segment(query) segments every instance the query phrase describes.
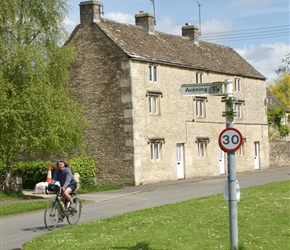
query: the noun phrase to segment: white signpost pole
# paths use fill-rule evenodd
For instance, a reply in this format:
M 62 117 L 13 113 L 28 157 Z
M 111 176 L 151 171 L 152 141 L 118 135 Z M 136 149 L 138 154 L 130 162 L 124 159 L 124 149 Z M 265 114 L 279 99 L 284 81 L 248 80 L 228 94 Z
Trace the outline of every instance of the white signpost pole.
M 228 162 L 228 183 L 229 205 L 229 213 L 230 235 L 231 250 L 238 249 L 238 231 L 237 206 L 236 183 L 236 169 L 235 156 L 235 152 L 227 152 Z M 226 128 L 234 128 L 234 112 L 233 105 L 234 101 L 233 92 L 233 83 L 229 80 L 225 80 L 225 101 L 226 113 Z

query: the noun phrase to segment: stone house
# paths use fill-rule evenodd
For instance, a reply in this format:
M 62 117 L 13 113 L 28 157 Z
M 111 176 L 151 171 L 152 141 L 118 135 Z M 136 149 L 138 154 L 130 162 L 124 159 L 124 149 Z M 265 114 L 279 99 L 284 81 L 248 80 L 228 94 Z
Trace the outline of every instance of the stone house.
M 233 80 L 236 112 L 235 126 L 243 135 L 243 144 L 236 154 L 237 172 L 269 168 L 268 145 L 268 131 L 265 100 L 266 96 L 265 78 L 230 47 L 199 41 L 198 27 L 188 24 L 181 28 L 181 36 L 162 33 L 155 30 L 153 15 L 141 12 L 135 15 L 135 25 L 125 24 L 102 18 L 100 14 L 100 3 L 96 1 L 80 2 L 80 24 L 76 26 L 66 43 L 75 46 L 77 54 L 72 69 L 69 88 L 73 96 L 84 105 L 86 115 L 91 124 L 85 135 L 88 140 L 87 154 L 93 157 L 96 163 L 98 184 L 140 185 L 148 183 L 202 176 L 215 176 L 227 173 L 226 153 L 221 150 L 218 143 L 218 136 L 225 127 L 225 117 L 221 116 L 225 108 L 221 96 L 207 96 L 185 97 L 178 92 L 182 84 L 191 83 L 208 83 L 229 80 Z

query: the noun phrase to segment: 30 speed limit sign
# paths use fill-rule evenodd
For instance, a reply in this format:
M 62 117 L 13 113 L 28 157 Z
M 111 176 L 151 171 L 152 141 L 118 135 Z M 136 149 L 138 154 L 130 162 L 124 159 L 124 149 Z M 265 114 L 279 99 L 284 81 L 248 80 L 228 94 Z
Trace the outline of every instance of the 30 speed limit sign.
M 243 141 L 242 134 L 237 129 L 233 128 L 226 128 L 220 133 L 218 142 L 221 149 L 226 152 L 233 152 L 240 148 L 240 145 L 241 147 Z

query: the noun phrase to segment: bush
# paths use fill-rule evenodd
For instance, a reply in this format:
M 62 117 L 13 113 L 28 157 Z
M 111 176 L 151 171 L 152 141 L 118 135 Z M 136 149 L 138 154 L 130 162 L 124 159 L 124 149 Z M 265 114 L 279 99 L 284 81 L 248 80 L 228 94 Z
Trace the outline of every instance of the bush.
M 13 167 L 13 172 L 20 172 L 22 175 L 22 189 L 34 189 L 36 184 L 40 182 L 45 182 L 47 177 L 48 170 L 48 166 L 51 166 L 52 173 L 52 177 L 56 168 L 56 162 L 52 163 L 51 161 L 39 161 L 35 162 L 23 162 L 15 163 Z M 73 173 L 80 173 L 80 179 L 81 185 L 89 187 L 95 186 L 94 177 L 95 179 L 96 170 L 94 161 L 92 157 L 86 156 L 81 156 L 73 158 L 69 161 L 69 166 Z M 0 164 L 0 172 L 5 173 L 5 169 L 6 169 L 4 164 Z
M 40 182 L 45 182 L 47 177 L 48 167 L 52 165 L 51 161 L 47 161 L 43 162 L 44 161 L 40 161 L 36 162 L 20 162 L 15 164 L 13 168 L 14 171 L 19 171 L 22 175 L 22 184 L 23 189 L 34 189 L 35 185 Z
M 71 159 L 69 165 L 73 173 L 79 173 L 80 177 L 80 181 L 82 186 L 91 186 L 95 185 L 95 183 L 94 179 L 96 174 L 96 170 L 95 163 L 92 157 L 88 156 L 80 156 Z

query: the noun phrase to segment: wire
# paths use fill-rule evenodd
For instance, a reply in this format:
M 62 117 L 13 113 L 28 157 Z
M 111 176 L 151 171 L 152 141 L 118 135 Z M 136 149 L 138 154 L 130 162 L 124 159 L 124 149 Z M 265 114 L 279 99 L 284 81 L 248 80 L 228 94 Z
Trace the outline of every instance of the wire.
M 231 31 L 219 32 L 205 33 L 201 35 L 201 39 L 202 39 L 209 42 L 213 41 L 216 42 L 227 42 L 234 41 L 251 40 L 268 38 L 275 37 L 289 36 L 290 32 L 289 28 L 290 26 L 290 25 L 284 25 L 280 26 L 276 26 L 268 27 L 253 29 L 241 30 Z

